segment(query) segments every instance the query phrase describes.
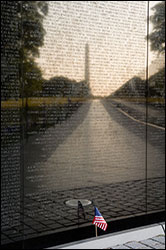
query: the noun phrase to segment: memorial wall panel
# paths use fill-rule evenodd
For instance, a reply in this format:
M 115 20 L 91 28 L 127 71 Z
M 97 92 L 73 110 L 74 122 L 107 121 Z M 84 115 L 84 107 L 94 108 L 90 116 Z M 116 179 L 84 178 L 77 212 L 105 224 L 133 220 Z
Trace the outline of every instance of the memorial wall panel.
M 17 15 L 18 7 L 18 2 L 2 1 L 1 6 L 1 34 L 2 38 L 1 43 L 1 98 L 2 102 L 1 107 L 2 107 L 1 112 L 1 226 L 2 230 L 5 229 L 10 229 L 16 226 L 16 227 L 20 225 L 20 208 L 21 204 L 20 197 L 21 188 L 20 187 L 21 183 L 20 172 L 21 152 L 20 143 L 21 139 L 20 120 L 20 110 L 17 104 L 20 93 L 19 68 L 20 61 L 19 58 L 19 35 L 18 31 L 19 27 L 19 23 Z
M 1 71 L 1 139 L 2 143 L 1 156 L 1 171 L 2 187 L 1 194 L 2 210 L 1 214 L 2 226 L 2 244 L 31 239 L 55 233 L 64 232 L 92 225 L 94 214 L 94 206 L 97 206 L 105 219 L 109 223 L 128 218 L 164 210 L 164 166 L 165 162 L 164 143 L 165 123 L 164 114 L 165 105 L 164 82 L 165 70 L 164 51 L 165 41 L 162 35 L 159 40 L 154 40 L 156 25 L 161 26 L 161 35 L 165 32 L 163 25 L 165 21 L 163 13 L 164 2 L 132 1 L 2 1 L 1 11 L 2 56 Z M 84 213 L 79 211 L 78 200 L 83 205 Z M 159 16 L 160 24 L 155 24 L 155 15 Z
M 160 1 L 156 2 L 150 1 L 149 6 L 150 25 L 149 28 L 149 52 L 148 59 L 149 57 L 148 78 L 148 85 L 147 120 L 148 125 L 147 128 L 147 208 L 148 212 L 157 210 L 161 210 L 165 208 L 165 142 L 165 1 Z

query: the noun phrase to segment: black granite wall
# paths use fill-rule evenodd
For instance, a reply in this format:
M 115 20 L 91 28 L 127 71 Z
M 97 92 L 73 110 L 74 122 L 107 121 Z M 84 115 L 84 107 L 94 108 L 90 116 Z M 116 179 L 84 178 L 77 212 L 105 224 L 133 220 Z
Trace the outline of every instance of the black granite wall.
M 164 211 L 165 155 L 165 63 L 164 59 L 165 37 L 165 29 L 164 2 L 130 1 L 64 1 L 1 1 L 1 166 L 1 227 L 2 231 L 1 244 L 4 245 L 55 233 L 64 232 L 78 228 L 92 225 L 94 214 L 93 205 L 96 205 L 108 223 L 114 222 L 127 218 Z M 90 205 L 84 206 L 86 218 L 78 218 L 77 207 L 68 207 L 65 202 L 73 199 L 90 201 Z

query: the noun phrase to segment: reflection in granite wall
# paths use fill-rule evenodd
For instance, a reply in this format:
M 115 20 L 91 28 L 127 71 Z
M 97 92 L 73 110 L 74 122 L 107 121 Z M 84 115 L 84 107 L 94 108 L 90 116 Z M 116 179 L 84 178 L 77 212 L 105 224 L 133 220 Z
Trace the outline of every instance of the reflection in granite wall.
M 48 79 L 56 75 L 61 75 L 80 81 L 84 78 L 85 66 L 84 68 L 85 52 L 85 45 L 88 44 L 89 50 L 90 81 L 90 85 L 93 95 L 98 96 L 107 96 L 112 93 L 130 79 L 135 76 L 141 77 L 145 78 L 145 74 L 146 42 L 144 38 L 146 35 L 146 2 L 132 1 L 122 1 L 114 3 L 114 1 L 103 2 L 101 1 L 86 2 L 82 1 L 69 2 L 55 1 L 49 1 L 49 11 L 46 19 L 44 20 L 43 25 L 47 31 L 45 38 L 45 45 L 40 48 L 40 57 L 37 61 L 43 70 L 44 76 Z
M 160 177 L 160 182 L 155 184 L 155 191 L 152 196 L 150 189 L 151 189 L 151 184 L 147 182 L 147 211 L 154 211 L 153 201 L 157 200 L 160 204 L 163 198 L 161 194 L 164 190 L 165 176 L 165 119 L 165 1 L 155 2 L 154 3 L 150 1 L 149 7 L 150 13 L 150 22 L 151 26 L 149 37 L 149 56 L 152 60 L 149 69 L 148 95 L 147 116 L 147 122 L 154 126 L 147 126 L 147 141 L 150 141 L 150 145 L 147 145 L 147 178 L 150 179 L 152 171 L 155 177 Z M 162 202 L 163 209 L 165 204 L 165 201 Z M 161 207 L 159 205 L 159 210 Z M 159 171 L 162 169 L 162 172 Z
M 20 143 L 21 139 L 20 118 L 20 111 L 19 107 L 12 102 L 13 101 L 18 99 L 20 95 L 19 66 L 20 62 L 19 57 L 19 22 L 17 14 L 18 14 L 18 2 L 2 1 L 1 6 L 1 33 L 2 37 L 1 48 L 1 100 L 5 105 L 2 104 L 1 115 L 1 225 L 2 229 L 9 228 L 20 225 L 20 197 L 21 191 L 20 164 L 21 160 Z M 11 104 L 7 103 L 7 100 L 11 100 Z
M 68 230 L 74 228 L 91 225 L 93 218 L 93 204 L 97 205 L 107 222 L 146 213 L 164 210 L 164 135 L 165 131 L 164 114 L 164 78 L 165 74 L 162 47 L 165 41 L 156 47 L 159 42 L 154 40 L 155 35 L 150 35 L 147 41 L 148 3 L 143 1 L 20 1 L 16 2 L 2 1 L 2 78 L 1 82 L 2 104 L 2 121 L 1 125 L 2 133 L 2 189 L 1 193 L 2 205 L 2 244 L 19 241 L 23 238 L 27 239 Z M 67 206 L 65 202 L 71 199 L 86 199 L 92 201 L 91 205 L 85 207 L 86 218 L 78 218 L 77 208 Z M 162 2 L 149 15 L 160 15 L 160 21 L 164 21 Z M 151 26 L 156 18 L 151 18 L 149 34 L 156 32 L 156 22 Z M 149 53 L 147 53 L 147 42 L 149 43 Z M 164 30 L 161 24 L 161 34 Z

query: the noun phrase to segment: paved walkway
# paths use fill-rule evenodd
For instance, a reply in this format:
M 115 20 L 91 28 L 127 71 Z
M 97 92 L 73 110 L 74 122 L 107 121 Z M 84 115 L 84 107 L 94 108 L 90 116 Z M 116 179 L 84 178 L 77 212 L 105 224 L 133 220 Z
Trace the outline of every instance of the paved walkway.
M 145 180 L 146 174 L 145 159 L 146 161 L 145 148 L 146 131 L 144 125 L 130 119 L 119 111 L 116 107 L 112 107 L 109 102 L 96 100 L 88 103 L 84 103 L 72 117 L 63 123 L 55 125 L 55 127 L 49 127 L 45 133 L 30 137 L 25 147 L 24 186 L 24 191 L 23 210 L 14 206 L 15 214 L 22 219 L 21 223 L 12 227 L 8 225 L 8 221 L 4 220 L 2 235 L 1 240 L 1 244 L 16 242 L 23 239 L 35 238 L 44 234 L 50 234 L 56 232 L 68 230 L 72 227 L 91 225 L 94 215 L 94 210 L 92 205 L 85 208 L 86 216 L 86 220 L 80 219 L 78 223 L 77 211 L 66 206 L 65 201 L 71 199 L 85 199 L 92 200 L 107 221 L 113 220 L 132 215 L 146 214 L 144 212 L 155 212 L 164 210 L 164 196 L 165 168 L 164 131 L 153 127 L 148 128 L 147 148 L 148 150 L 148 163 L 147 180 Z
M 85 208 L 86 216 L 86 220 L 80 220 L 78 224 L 77 211 L 66 206 L 65 201 L 71 199 L 85 199 L 92 200 L 107 221 L 113 220 L 132 215 L 138 215 L 146 212 L 146 204 L 148 212 L 164 211 L 164 194 L 165 170 L 164 131 L 156 128 L 148 128 L 150 135 L 147 139 L 148 157 L 148 170 L 147 175 L 148 179 L 146 181 L 145 150 L 145 126 L 133 121 L 113 107 L 107 101 L 103 102 L 97 100 L 82 105 L 75 114 L 62 124 L 58 124 L 54 127 L 50 127 L 44 134 L 30 137 L 25 148 L 25 163 L 24 174 L 25 172 L 23 211 L 15 207 L 15 214 L 21 217 L 24 220 L 17 226 L 10 227 L 4 223 L 4 228 L 2 232 L 1 244 L 16 242 L 22 239 L 34 238 L 44 234 L 68 230 L 72 227 L 91 225 L 94 215 L 94 210 L 92 205 Z
M 137 119 L 145 122 L 146 120 L 146 103 L 142 103 L 130 101 L 123 100 L 125 99 L 115 98 L 117 99 L 107 100 L 107 101 L 112 103 L 117 107 L 118 107 L 133 117 Z M 153 105 L 149 103 L 148 106 L 147 113 L 148 117 L 147 118 L 147 122 L 153 124 L 160 126 L 161 128 L 165 128 L 165 108 L 164 104 L 160 105 Z
M 25 147 L 25 163 L 24 167 L 25 179 L 24 181 L 25 193 L 34 193 L 38 189 L 39 193 L 48 189 L 57 191 L 88 187 L 102 184 L 144 179 L 146 174 L 146 126 L 132 120 L 119 111 L 116 107 L 112 107 L 108 101 L 94 100 L 83 104 L 73 116 L 62 124 L 57 124 L 53 127 L 48 128 L 44 134 L 30 137 Z M 147 139 L 148 161 L 148 178 L 164 177 L 165 172 L 165 154 L 164 145 L 165 131 L 149 126 Z
M 157 236 L 140 241 L 136 241 L 126 242 L 125 244 L 119 245 L 114 246 L 109 249 L 165 249 L 165 235 L 157 235 Z
M 165 182 L 165 178 L 152 178 L 147 181 L 148 191 L 147 201 L 145 191 L 146 181 L 144 180 L 129 181 L 102 185 L 98 186 L 88 187 L 66 190 L 57 192 L 53 191 L 49 191 L 41 193 L 27 194 L 24 200 L 24 206 L 23 223 L 19 226 L 8 229 L 2 231 L 1 238 L 1 244 L 5 244 L 15 242 L 19 240 L 38 237 L 39 233 L 41 235 L 46 233 L 48 234 L 69 229 L 74 226 L 76 228 L 80 226 L 92 225 L 92 223 L 94 216 L 94 209 L 92 203 L 90 206 L 84 207 L 86 215 L 85 219 L 78 219 L 76 208 L 72 208 L 65 205 L 65 201 L 72 199 L 89 199 L 94 202 L 94 203 L 102 214 L 107 222 L 120 218 L 132 215 L 144 214 L 146 211 L 146 200 L 147 202 L 147 208 L 148 212 L 163 211 L 164 209 L 164 199 L 165 195 L 164 190 Z M 19 214 L 19 211 L 15 212 Z
M 108 234 L 110 235 L 96 237 L 94 238 L 62 245 L 49 248 L 47 249 L 165 249 L 165 224 L 163 223 L 159 223 L 151 225 L 150 225 L 133 229 L 125 230 L 120 232 L 114 233 Z

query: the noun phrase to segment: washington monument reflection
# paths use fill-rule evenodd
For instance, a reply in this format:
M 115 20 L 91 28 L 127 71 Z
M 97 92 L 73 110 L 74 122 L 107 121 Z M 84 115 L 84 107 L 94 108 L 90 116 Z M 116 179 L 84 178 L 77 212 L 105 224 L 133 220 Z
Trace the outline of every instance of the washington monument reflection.
M 89 87 L 90 83 L 90 79 L 89 64 L 89 47 L 88 42 L 85 46 L 85 81 L 88 87 Z

